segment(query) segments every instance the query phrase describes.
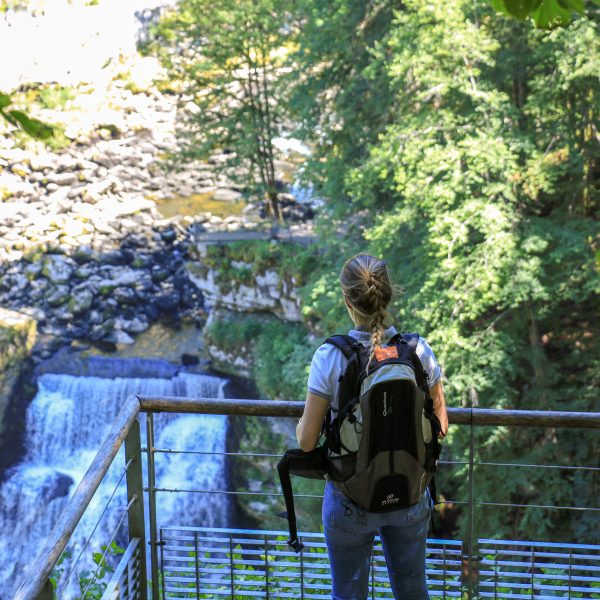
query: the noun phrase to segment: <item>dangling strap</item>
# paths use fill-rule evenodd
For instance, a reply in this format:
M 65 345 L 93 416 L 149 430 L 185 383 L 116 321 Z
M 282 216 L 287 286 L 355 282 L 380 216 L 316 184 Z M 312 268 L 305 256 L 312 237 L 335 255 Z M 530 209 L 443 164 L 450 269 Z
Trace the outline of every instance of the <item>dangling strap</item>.
M 430 497 L 432 501 L 433 505 L 431 513 L 431 517 L 430 521 L 432 534 L 437 536 L 438 532 L 438 528 L 436 527 L 435 520 L 435 507 L 438 503 L 436 489 L 435 478 L 433 475 L 428 486 Z
M 284 497 L 286 508 L 286 512 L 281 514 L 281 516 L 287 518 L 290 536 L 288 543 L 293 549 L 297 553 L 301 552 L 304 546 L 298 538 L 297 530 L 296 517 L 289 468 L 289 458 L 287 452 L 278 463 L 277 468 Z

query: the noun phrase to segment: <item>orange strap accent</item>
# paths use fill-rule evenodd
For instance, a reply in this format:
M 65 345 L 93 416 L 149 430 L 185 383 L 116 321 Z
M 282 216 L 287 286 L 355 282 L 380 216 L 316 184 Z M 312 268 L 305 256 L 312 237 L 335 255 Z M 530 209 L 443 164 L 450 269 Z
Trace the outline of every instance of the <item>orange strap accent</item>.
M 374 354 L 376 358 L 379 362 L 392 358 L 398 358 L 397 346 L 383 347 L 378 346 L 375 350 Z

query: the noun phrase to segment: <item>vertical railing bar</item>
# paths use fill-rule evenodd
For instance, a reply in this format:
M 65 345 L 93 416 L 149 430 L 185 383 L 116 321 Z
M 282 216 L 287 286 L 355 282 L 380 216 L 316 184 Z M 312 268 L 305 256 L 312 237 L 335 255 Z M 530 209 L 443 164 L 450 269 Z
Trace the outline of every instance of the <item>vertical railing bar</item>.
M 473 480 L 474 478 L 473 470 L 474 456 L 474 438 L 473 415 L 473 408 L 470 409 L 471 418 L 469 425 L 469 454 L 468 477 L 468 512 L 467 535 L 467 590 L 468 600 L 472 600 L 473 596 L 473 548 L 474 526 Z
M 197 600 L 201 599 L 200 598 L 200 573 L 199 556 L 198 533 L 196 530 L 194 533 L 195 558 L 196 582 L 196 594 Z M 163 579 L 164 582 L 164 576 Z
M 132 578 L 132 563 L 135 564 L 135 553 L 133 553 L 126 566 L 123 573 L 122 580 L 119 585 L 118 594 L 117 598 L 129 599 L 133 595 L 131 594 Z
M 300 584 L 301 600 L 304 600 L 304 567 L 303 552 L 300 552 L 300 579 L 301 577 Z
M 573 549 L 569 548 L 569 569 L 568 590 L 568 599 L 571 600 L 571 595 L 572 567 L 572 550 Z
M 166 600 L 166 596 L 165 577 L 164 572 L 165 568 L 164 557 L 164 551 L 165 543 L 162 539 L 163 528 L 161 528 L 160 535 L 160 549 L 161 553 L 160 555 L 160 559 L 161 571 L 160 569 L 161 576 L 162 600 Z
M 136 502 L 128 514 L 128 529 L 129 543 L 134 538 L 139 538 L 140 566 L 140 581 L 144 583 L 140 587 L 140 600 L 147 600 L 146 551 L 146 539 L 144 509 L 143 476 L 140 431 L 140 425 L 137 417 L 132 423 L 124 442 L 126 466 L 128 465 L 126 478 L 127 496 L 128 502 L 136 496 Z
M 157 529 L 156 514 L 156 491 L 154 453 L 154 434 L 153 413 L 147 412 L 146 419 L 148 474 L 149 515 L 150 525 L 150 545 L 152 581 L 152 600 L 159 600 L 158 579 L 159 581 L 158 564 Z
M 233 553 L 233 538 L 231 532 L 229 535 L 230 564 L 230 573 L 231 595 L 231 599 L 234 600 L 234 576 Z
M 446 580 L 447 575 L 446 562 L 446 547 L 444 544 L 443 549 L 443 561 L 442 565 L 443 571 L 443 580 L 442 584 L 443 588 L 443 600 L 446 600 L 446 586 L 447 578 Z
M 531 596 L 532 600 L 533 600 L 534 596 L 534 567 L 535 559 L 534 548 L 532 545 L 531 550 Z
M 494 596 L 495 600 L 497 600 L 498 590 L 498 556 L 497 551 L 494 555 Z
M 266 599 L 269 600 L 269 572 L 268 549 L 268 540 L 266 534 L 264 538 L 265 543 L 264 547 L 265 551 L 264 555 L 265 559 L 265 577 L 266 595 Z
M 371 596 L 372 600 L 376 599 L 375 598 L 375 590 L 374 573 L 375 569 L 374 568 L 374 551 L 372 548 L 371 557 L 371 566 L 370 564 L 371 570 Z

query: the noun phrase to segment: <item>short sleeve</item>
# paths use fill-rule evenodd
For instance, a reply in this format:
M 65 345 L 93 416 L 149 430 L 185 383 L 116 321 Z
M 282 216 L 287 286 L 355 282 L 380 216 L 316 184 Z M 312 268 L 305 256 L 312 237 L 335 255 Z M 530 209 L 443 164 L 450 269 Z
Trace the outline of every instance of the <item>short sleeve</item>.
M 339 369 L 337 354 L 342 355 L 332 344 L 324 344 L 317 349 L 313 357 L 311 363 L 307 385 L 309 391 L 319 396 L 329 400 L 333 397 L 337 380 Z
M 429 387 L 433 387 L 441 378 L 441 369 L 437 361 L 433 351 L 425 339 L 420 336 L 416 350 L 424 369 L 428 374 L 428 381 Z

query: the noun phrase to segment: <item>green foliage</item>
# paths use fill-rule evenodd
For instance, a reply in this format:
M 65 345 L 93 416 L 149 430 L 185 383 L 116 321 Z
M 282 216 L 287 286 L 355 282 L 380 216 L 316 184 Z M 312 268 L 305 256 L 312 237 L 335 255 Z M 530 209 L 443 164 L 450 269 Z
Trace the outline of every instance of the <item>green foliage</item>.
M 286 39 L 285 16 L 286 4 L 278 0 L 246 0 L 235 2 L 224 0 L 185 0 L 179 4 L 176 10 L 165 16 L 155 33 L 160 42 L 157 51 L 169 69 L 172 78 L 177 78 L 194 108 L 188 115 L 179 132 L 179 138 L 183 149 L 178 158 L 206 158 L 214 153 L 226 151 L 216 169 L 242 185 L 246 194 L 265 198 L 273 217 L 278 215 L 273 140 L 282 130 L 282 92 L 277 74 L 282 65 L 282 48 Z
M 57 85 L 53 86 L 42 87 L 39 91 L 37 98 L 38 103 L 45 109 L 59 109 L 64 110 L 68 105 L 76 96 L 74 88 Z
M 390 14 L 386 2 L 366 6 L 351 2 L 301 3 L 309 23 L 297 39 L 296 68 L 312 76 L 298 79 L 293 90 L 301 134 L 311 141 L 318 130 L 313 161 L 306 172 L 329 198 L 323 231 L 346 231 L 342 241 L 329 239 L 321 260 L 303 291 L 305 316 L 314 331 L 332 333 L 345 318 L 336 276 L 342 259 L 361 249 L 387 258 L 393 280 L 406 290 L 393 304 L 400 329 L 418 331 L 427 337 L 444 367 L 449 404 L 493 408 L 594 410 L 598 371 L 598 183 L 598 137 L 593 124 L 598 121 L 600 50 L 597 20 L 576 19 L 567 27 L 544 33 L 515 20 L 496 19 L 491 9 L 478 3 L 406 0 L 402 9 Z M 593 465 L 599 441 L 582 433 L 496 430 L 480 437 L 480 459 L 490 461 Z M 507 486 L 497 486 L 499 473 L 488 469 L 475 472 L 480 501 L 594 506 L 594 485 L 589 473 L 578 479 L 562 471 L 512 469 Z M 592 517 L 585 513 L 497 510 L 479 514 L 478 527 L 489 535 L 588 540 Z M 458 428 L 450 435 L 448 453 L 460 460 L 468 447 L 464 430 Z M 467 496 L 465 487 L 458 486 L 458 498 Z
M 91 571 L 84 570 L 78 574 L 78 583 L 82 594 L 81 598 L 87 600 L 100 600 L 108 584 L 111 575 L 114 571 L 114 564 L 125 551 L 114 541 L 109 545 L 102 545 L 99 552 L 92 552 L 92 560 L 96 568 Z M 73 555 L 72 551 L 64 551 L 59 558 L 50 576 L 50 580 L 54 589 L 57 590 L 61 582 L 61 578 L 65 573 L 66 569 L 64 565 L 65 561 L 72 559 Z
M 315 348 L 313 343 L 308 338 L 308 333 L 302 325 L 286 323 L 278 319 L 258 315 L 246 316 L 229 320 L 217 320 L 205 328 L 204 336 L 208 343 L 213 343 L 228 353 L 234 354 L 242 352 L 253 366 L 254 378 L 261 397 L 301 400 L 305 398 L 306 390 L 307 368 Z
M 299 325 L 295 326 L 284 322 L 274 321 L 265 327 L 255 343 L 254 359 L 255 380 L 262 397 L 302 400 L 306 397 L 306 382 L 308 374 L 308 366 L 316 345 L 307 339 L 307 333 L 303 326 Z
M 113 541 L 110 546 L 106 545 L 101 546 L 101 552 L 94 552 L 92 556 L 96 568 L 92 571 L 84 571 L 79 574 L 79 586 L 85 600 L 100 600 L 107 586 L 110 575 L 114 572 L 114 568 L 111 563 L 110 558 L 124 554 L 124 549 L 119 546 Z
M 565 26 L 569 24 L 574 14 L 581 16 L 585 14 L 585 5 L 584 0 L 491 0 L 491 4 L 497 11 L 517 18 L 523 20 L 530 18 L 532 19 L 536 27 L 543 29 L 551 29 L 557 26 Z M 590 0 L 589 5 L 595 5 L 600 4 L 597 0 Z
M 286 282 L 296 287 L 300 287 L 304 285 L 320 259 L 318 249 L 314 246 L 305 247 L 292 243 L 257 240 L 259 241 L 243 241 L 219 245 L 209 245 L 200 260 L 204 267 L 214 269 L 216 273 L 217 282 L 227 290 L 242 284 L 252 284 L 256 276 L 264 275 L 268 270 L 276 273 L 282 283 Z
M 23 111 L 16 109 L 8 109 L 13 102 L 11 96 L 0 92 L 0 116 L 7 122 L 14 127 L 23 131 L 29 136 L 35 139 L 46 141 L 50 140 L 54 134 L 54 129 L 50 126 L 37 119 L 30 117 Z

